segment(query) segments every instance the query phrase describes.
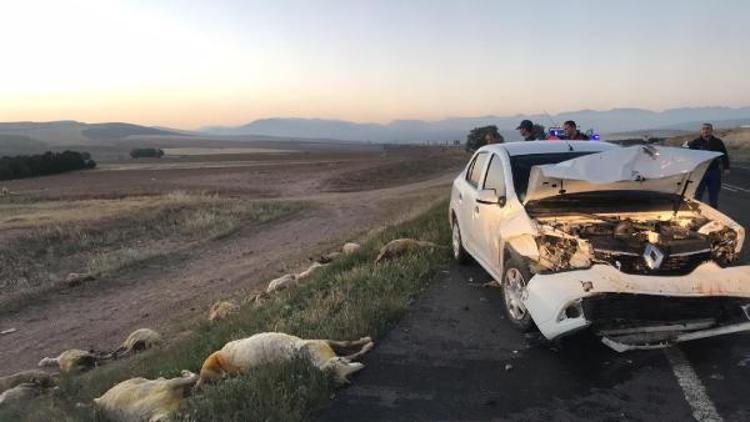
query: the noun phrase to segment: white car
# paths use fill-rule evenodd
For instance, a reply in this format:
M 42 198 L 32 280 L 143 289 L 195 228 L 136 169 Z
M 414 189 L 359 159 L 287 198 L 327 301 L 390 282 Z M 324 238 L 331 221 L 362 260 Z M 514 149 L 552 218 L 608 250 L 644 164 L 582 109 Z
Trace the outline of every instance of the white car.
M 538 329 L 548 340 L 585 328 L 592 328 L 606 344 L 618 351 L 662 347 L 682 341 L 750 330 L 750 266 L 735 266 L 746 233 L 734 220 L 693 198 L 694 191 L 711 161 L 721 153 L 656 146 L 621 147 L 603 142 L 569 141 L 541 141 L 494 144 L 480 148 L 453 183 L 449 210 L 454 258 L 463 263 L 471 256 L 501 285 L 507 317 L 522 330 Z

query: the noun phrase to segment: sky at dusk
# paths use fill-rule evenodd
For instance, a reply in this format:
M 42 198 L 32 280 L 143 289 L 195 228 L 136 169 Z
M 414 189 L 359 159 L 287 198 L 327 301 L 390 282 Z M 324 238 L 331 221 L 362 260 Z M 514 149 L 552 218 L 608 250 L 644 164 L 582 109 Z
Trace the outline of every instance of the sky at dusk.
M 640 107 L 658 110 L 672 107 L 716 105 L 737 107 L 750 105 L 750 1 L 499 1 L 281 1 L 175 1 L 15 1 L 1 0 L 0 5 L 0 121 L 69 119 L 90 122 L 117 121 L 191 129 L 207 125 L 234 125 L 265 117 L 307 117 L 334 118 L 364 122 L 385 122 L 395 119 L 438 119 L 453 116 L 505 115 L 619 107 Z

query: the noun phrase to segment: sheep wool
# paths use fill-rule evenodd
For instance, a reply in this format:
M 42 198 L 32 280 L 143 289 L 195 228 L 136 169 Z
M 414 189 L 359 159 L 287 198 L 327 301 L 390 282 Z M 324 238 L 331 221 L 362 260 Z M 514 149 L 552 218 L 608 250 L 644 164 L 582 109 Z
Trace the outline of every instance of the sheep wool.
M 375 262 L 377 263 L 383 260 L 398 257 L 408 253 L 412 253 L 422 248 L 429 247 L 433 247 L 438 246 L 432 242 L 415 240 L 413 239 L 404 238 L 402 239 L 396 239 L 389 242 L 381 248 Z
M 231 301 L 219 301 L 212 305 L 209 311 L 209 315 L 208 319 L 211 321 L 215 321 L 222 320 L 239 311 L 239 305 Z
M 61 372 L 69 372 L 89 369 L 94 367 L 97 362 L 97 358 L 92 353 L 78 349 L 71 349 L 63 352 L 58 356 L 53 358 L 49 357 L 45 357 L 39 362 L 38 366 L 42 367 L 47 366 L 58 366 Z
M 216 380 L 227 374 L 233 374 L 245 372 L 255 367 L 267 364 L 288 361 L 301 353 L 310 359 L 311 363 L 323 370 L 331 370 L 339 382 L 348 382 L 347 376 L 364 368 L 363 364 L 351 361 L 368 352 L 374 345 L 371 338 L 367 337 L 354 341 L 312 340 L 307 340 L 283 333 L 265 332 L 246 338 L 229 342 L 220 350 L 210 355 L 204 362 L 201 369 L 199 385 Z M 340 357 L 335 354 L 334 347 L 355 347 L 362 347 L 359 351 L 351 355 Z
M 119 350 L 128 353 L 136 353 L 153 347 L 161 343 L 162 339 L 159 333 L 149 328 L 141 328 L 132 332 L 123 342 Z
M 283 276 L 273 280 L 267 285 L 266 293 L 271 293 L 276 291 L 285 289 L 295 284 L 295 276 L 292 274 L 287 274 Z
M 151 380 L 144 378 L 134 378 L 118 383 L 99 398 L 94 399 L 94 405 L 98 412 L 113 422 L 140 422 L 145 421 L 152 422 L 168 420 L 170 414 L 178 408 L 183 399 L 187 395 L 198 380 L 198 376 L 185 370 L 183 376 L 171 379 L 159 378 L 155 380 Z
M 344 255 L 351 255 L 355 253 L 361 249 L 361 247 L 359 244 L 351 242 L 347 242 L 349 243 L 344 244 L 342 248 L 342 251 Z

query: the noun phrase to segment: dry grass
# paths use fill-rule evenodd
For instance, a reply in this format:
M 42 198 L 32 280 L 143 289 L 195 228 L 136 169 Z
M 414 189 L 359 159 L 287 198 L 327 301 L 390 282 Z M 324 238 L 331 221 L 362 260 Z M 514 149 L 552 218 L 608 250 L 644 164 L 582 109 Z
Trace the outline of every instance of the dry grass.
M 219 323 L 202 322 L 188 335 L 162 348 L 152 349 L 130 360 L 101 367 L 80 376 L 73 375 L 62 378 L 60 388 L 51 395 L 36 400 L 32 405 L 0 409 L 0 420 L 39 421 L 60 420 L 73 421 L 94 419 L 90 402 L 118 382 L 136 376 L 151 378 L 177 376 L 182 369 L 198 370 L 205 357 L 229 341 L 265 331 L 281 331 L 307 338 L 353 339 L 368 335 L 379 338 L 392 326 L 427 285 L 437 271 L 450 261 L 449 248 L 429 248 L 418 253 L 375 265 L 373 259 L 379 248 L 393 238 L 412 237 L 447 245 L 450 237 L 445 211 L 447 204 L 443 202 L 415 220 L 390 227 L 371 236 L 357 253 L 342 258 L 315 273 L 307 283 L 281 292 L 260 306 L 244 305 L 238 313 Z M 310 419 L 316 410 L 326 405 L 334 390 L 331 379 L 304 361 L 293 362 L 261 368 L 250 375 L 231 378 L 209 387 L 183 404 L 178 419 L 193 421 L 242 421 L 246 420 L 293 421 Z
M 115 273 L 119 270 L 135 266 L 162 255 L 162 251 L 154 247 L 138 248 L 126 247 L 109 253 L 99 254 L 95 255 L 88 264 L 88 273 L 97 276 Z
M 89 224 L 102 220 L 150 209 L 224 202 L 219 196 L 206 194 L 192 194 L 182 191 L 177 191 L 158 196 L 138 196 L 119 199 L 100 199 L 69 201 L 51 201 L 29 202 L 8 199 L 4 200 L 0 199 L 0 230 L 29 228 L 77 223 L 85 223 Z
M 174 192 L 157 197 L 145 197 L 108 201 L 68 201 L 56 206 L 48 203 L 19 205 L 24 208 L 24 221 L 29 221 L 30 226 L 4 234 L 4 241 L 0 245 L 0 304 L 5 312 L 18 295 L 29 299 L 29 291 L 34 297 L 61 285 L 68 273 L 90 272 L 94 275 L 111 275 L 122 269 L 131 268 L 154 258 L 184 251 L 199 243 L 230 235 L 243 226 L 267 222 L 300 210 L 304 205 L 297 202 L 257 202 L 226 198 L 216 195 Z M 50 212 L 50 219 L 40 222 L 29 216 Z M 79 213 L 74 206 L 76 202 L 85 203 Z
M 164 148 L 165 156 L 195 156 L 218 155 L 251 154 L 286 153 L 293 153 L 297 151 L 284 149 L 266 148 L 259 148 L 249 147 L 243 148 L 239 147 L 231 148 L 219 148 L 197 147 L 187 147 L 183 148 Z

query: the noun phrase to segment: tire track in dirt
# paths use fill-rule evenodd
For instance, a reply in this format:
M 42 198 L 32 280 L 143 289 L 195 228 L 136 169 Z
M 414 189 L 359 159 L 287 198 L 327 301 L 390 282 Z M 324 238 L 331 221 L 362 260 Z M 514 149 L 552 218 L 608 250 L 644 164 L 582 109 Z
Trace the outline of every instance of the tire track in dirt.
M 314 205 L 297 215 L 274 223 L 244 229 L 230 238 L 201 245 L 180 260 L 169 258 L 151 263 L 143 268 L 112 278 L 53 293 L 48 299 L 39 304 L 27 306 L 15 314 L 3 316 L 3 326 L 17 328 L 16 332 L 2 338 L 0 345 L 0 375 L 34 367 L 41 357 L 55 355 L 67 348 L 84 348 L 107 349 L 115 347 L 133 329 L 144 327 L 154 328 L 170 337 L 177 335 L 195 318 L 204 318 L 208 307 L 213 301 L 227 296 L 240 297 L 260 288 L 272 277 L 287 270 L 304 266 L 308 257 L 339 246 L 344 241 L 386 224 L 405 219 L 427 209 L 433 204 L 447 195 L 449 183 L 455 175 L 451 173 L 431 180 L 391 188 L 349 193 L 330 193 L 280 198 L 276 200 L 306 200 Z

